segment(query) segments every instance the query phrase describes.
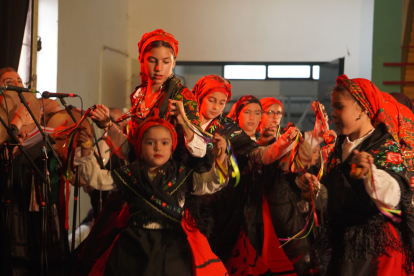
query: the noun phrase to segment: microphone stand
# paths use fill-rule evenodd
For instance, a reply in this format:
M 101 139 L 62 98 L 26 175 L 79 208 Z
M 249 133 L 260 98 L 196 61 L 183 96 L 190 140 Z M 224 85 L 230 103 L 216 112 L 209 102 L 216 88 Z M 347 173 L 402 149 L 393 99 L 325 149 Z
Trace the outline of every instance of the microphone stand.
M 74 200 L 73 213 L 72 234 L 72 241 L 71 245 L 72 253 L 75 249 L 76 229 L 77 203 L 78 204 L 79 189 L 80 177 L 78 170 L 78 165 L 76 168 L 75 184 L 74 191 Z M 61 103 L 65 108 L 65 109 L 75 123 L 77 122 L 71 110 L 73 106 L 69 105 L 68 107 L 66 102 L 63 98 L 59 98 Z M 99 163 L 101 167 L 103 170 L 103 166 L 102 159 L 99 147 L 97 143 L 96 144 L 98 150 L 99 158 L 98 157 L 94 151 L 94 154 Z M 95 139 L 96 141 L 96 137 L 95 135 Z
M 49 202 L 48 197 L 48 190 L 50 186 L 48 175 L 47 164 L 47 158 L 48 160 L 47 151 L 47 146 L 51 150 L 53 155 L 61 168 L 62 164 L 55 150 L 52 146 L 48 138 L 44 132 L 43 132 L 42 128 L 31 110 L 28 105 L 22 93 L 17 92 L 22 104 L 24 105 L 29 113 L 33 119 L 36 125 L 43 137 L 45 144 L 42 150 L 43 154 L 44 166 L 44 176 L 45 176 L 41 191 L 41 196 L 42 200 L 41 204 L 42 214 L 42 233 L 41 239 L 42 243 L 41 256 L 41 275 L 48 275 L 47 244 L 47 212 L 46 207 Z
M 0 121 L 6 130 L 9 136 L 16 144 L 20 151 L 27 159 L 31 165 L 35 173 L 37 174 L 41 181 L 43 185 L 46 185 L 47 181 L 45 177 L 45 176 L 36 165 L 32 159 L 28 154 L 12 130 L 4 120 L 0 117 Z M 43 248 L 43 244 L 46 237 L 46 235 L 42 236 L 42 244 L 41 263 L 41 267 L 42 275 L 48 275 L 43 273 L 43 256 L 44 258 L 43 251 L 47 248 Z M 44 199 L 43 195 L 42 198 L 43 202 L 41 203 L 42 209 L 42 215 L 43 215 L 47 214 L 44 212 L 45 204 Z M 42 224 L 42 230 L 46 230 L 44 228 L 45 224 L 43 223 L 45 222 L 43 219 Z M 13 166 L 10 159 L 10 168 L 14 167 Z M 7 201 L 6 204 L 10 204 Z M 47 257 L 46 259 L 46 265 L 47 263 Z M 42 218 L 44 219 L 44 215 Z
M 98 162 L 102 170 L 103 169 L 104 169 L 103 159 L 102 156 L 98 142 L 95 131 L 91 132 L 93 133 L 94 139 L 96 142 L 95 144 L 97 148 L 98 154 L 94 151 L 94 155 Z M 71 105 L 70 104 L 68 108 L 66 105 L 66 103 L 63 98 L 60 98 L 60 100 L 62 104 L 70 115 L 76 124 L 76 121 L 71 112 L 71 109 L 74 107 Z M 99 213 L 102 209 L 102 191 L 99 191 L 100 195 L 99 202 Z
M 10 129 L 8 125 L 0 116 L 0 123 L 3 125 L 7 132 L 10 138 L 15 141 L 16 145 L 19 149 L 21 153 L 23 153 L 28 160 L 31 165 L 38 176 L 42 182 L 46 182 L 46 180 L 44 176 L 31 158 L 23 147 L 11 128 Z
M 54 149 L 50 143 L 50 142 L 39 123 L 29 107 L 22 93 L 17 93 L 20 99 L 22 104 L 24 105 L 34 121 L 36 125 L 43 137 L 45 142 L 45 145 L 49 147 L 51 150 L 55 158 L 57 159 L 59 166 L 62 166 L 62 164 L 55 149 Z

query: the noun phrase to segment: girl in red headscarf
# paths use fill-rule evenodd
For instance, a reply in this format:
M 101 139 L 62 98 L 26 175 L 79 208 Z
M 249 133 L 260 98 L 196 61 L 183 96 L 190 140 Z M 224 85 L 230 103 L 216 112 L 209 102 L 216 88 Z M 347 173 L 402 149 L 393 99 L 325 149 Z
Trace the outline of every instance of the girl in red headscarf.
M 326 210 L 329 220 L 328 224 L 331 234 L 326 242 L 332 246 L 332 254 L 326 275 L 412 275 L 414 271 L 414 209 L 411 201 L 412 195 L 406 175 L 407 170 L 401 148 L 412 149 L 414 140 L 412 119 L 406 117 L 401 106 L 394 101 L 386 98 L 368 79 L 350 79 L 345 75 L 337 77 L 337 83 L 332 96 L 332 116 L 340 134 L 333 151 L 329 156 L 325 173 L 320 182 L 327 188 L 328 196 Z M 306 174 L 300 178 L 299 185 L 304 192 L 310 192 L 310 183 L 315 187 L 320 185 L 315 175 Z M 326 243 L 321 243 L 325 249 Z
M 129 211 L 130 215 L 127 227 L 116 236 L 114 242 L 98 260 L 92 269 L 89 275 L 220 275 L 224 276 L 227 272 L 220 260 L 212 253 L 205 238 L 192 224 L 188 216 L 183 217 L 187 212 L 183 206 L 187 192 L 196 195 L 210 194 L 219 190 L 227 184 L 227 179 L 220 179 L 219 168 L 228 168 L 226 156 L 227 145 L 223 137 L 217 134 L 213 139 L 213 150 L 216 154 L 216 161 L 210 171 L 203 173 L 198 173 L 179 162 L 172 159 L 172 155 L 177 145 L 177 134 L 175 128 L 167 121 L 159 118 L 156 112 L 155 117 L 151 117 L 142 123 L 137 130 L 134 147 L 139 158 L 131 164 L 110 172 L 100 169 L 90 147 L 85 149 L 83 143 L 90 140 L 92 135 L 82 130 L 77 139 L 82 145 L 81 149 L 77 149 L 74 163 L 78 165 L 80 174 L 93 188 L 101 190 L 118 190 L 126 201 L 121 213 Z M 125 224 L 116 220 L 115 224 Z
M 247 220 L 247 224 L 249 228 L 249 237 L 252 245 L 260 252 L 265 242 L 263 232 L 266 217 L 262 210 L 268 207 L 275 233 L 280 238 L 284 238 L 293 237 L 305 227 L 305 221 L 301 212 L 304 212 L 308 210 L 306 202 L 301 202 L 301 192 L 295 181 L 296 176 L 300 173 L 306 172 L 306 166 L 311 163 L 314 158 L 312 153 L 314 148 L 318 146 L 323 141 L 323 137 L 317 137 L 314 131 L 308 131 L 302 134 L 304 142 L 300 144 L 295 161 L 299 165 L 303 165 L 300 170 L 292 171 L 290 156 L 293 153 L 290 151 L 276 162 L 261 168 L 262 175 L 273 180 L 265 186 L 265 192 L 266 202 L 264 202 L 262 196 L 251 196 L 247 210 L 248 214 Z M 259 145 L 268 146 L 278 141 L 284 132 L 280 125 L 283 114 L 283 106 L 280 101 L 272 97 L 259 99 L 263 110 L 263 115 L 257 128 L 260 139 L 258 141 Z M 284 251 L 293 264 L 295 271 L 298 275 L 308 275 L 310 271 L 315 269 L 315 265 L 310 242 L 308 237 L 303 239 L 292 241 L 283 246 Z M 299 208 L 298 203 L 299 201 L 302 207 L 305 203 L 305 208 Z M 300 159 L 300 163 L 296 160 Z M 269 206 L 262 206 L 266 204 Z
M 251 245 L 247 236 L 245 225 L 245 214 L 244 210 L 251 187 L 261 184 L 252 181 L 253 173 L 256 169 L 255 164 L 268 164 L 278 159 L 293 142 L 290 136 L 294 137 L 297 132 L 293 128 L 281 138 L 279 142 L 267 147 L 261 147 L 238 124 L 230 118 L 221 115 L 226 104 L 231 98 L 231 84 L 226 80 L 216 75 L 201 77 L 193 89 L 193 92 L 197 98 L 200 111 L 200 116 L 203 130 L 212 134 L 219 133 L 228 138 L 237 161 L 242 177 L 239 184 L 234 188 L 234 180 L 225 189 L 203 201 L 197 201 L 197 205 L 203 202 L 200 213 L 211 214 L 213 218 L 207 230 L 202 224 L 201 231 L 207 232 L 208 239 L 214 253 L 221 258 L 232 275 L 266 275 L 268 268 L 273 272 L 283 273 L 288 272 L 292 273 L 293 268 L 281 249 L 275 257 L 265 253 L 263 260 L 260 256 L 262 252 L 257 253 Z M 233 109 L 233 113 L 239 114 L 243 107 L 253 104 L 258 104 L 259 122 L 261 114 L 260 102 L 256 97 L 246 96 L 238 101 L 238 108 Z M 275 237 L 275 243 L 269 242 L 269 246 L 276 248 L 280 245 Z M 253 135 L 257 126 L 253 126 Z
M 141 83 L 131 95 L 131 109 L 118 120 L 124 120 L 131 118 L 128 124 L 126 136 L 116 124 L 112 124 L 109 118 L 109 109 L 102 105 L 98 105 L 92 114 L 91 118 L 96 122 L 99 127 L 104 128 L 107 132 L 109 137 L 107 141 L 110 145 L 111 149 L 121 157 L 130 161 L 134 160 L 133 151 L 128 143 L 132 144 L 139 124 L 144 120 L 154 114 L 154 108 L 158 109 L 160 118 L 167 119 L 171 118 L 175 125 L 175 119 L 179 113 L 178 108 L 182 106 L 189 123 L 196 127 L 200 127 L 200 123 L 197 105 L 195 97 L 187 87 L 182 85 L 180 79 L 174 76 L 172 71 L 175 66 L 176 60 L 178 53 L 178 41 L 170 34 L 161 29 L 144 34 L 141 40 L 138 44 L 139 55 Z M 179 137 L 178 150 L 181 156 L 186 147 L 192 156 L 199 157 L 203 157 L 206 152 L 206 145 L 201 137 L 193 133 L 186 123 L 180 123 L 178 120 L 177 131 Z M 180 137 L 185 136 L 185 143 Z M 132 152 L 132 156 L 128 155 Z

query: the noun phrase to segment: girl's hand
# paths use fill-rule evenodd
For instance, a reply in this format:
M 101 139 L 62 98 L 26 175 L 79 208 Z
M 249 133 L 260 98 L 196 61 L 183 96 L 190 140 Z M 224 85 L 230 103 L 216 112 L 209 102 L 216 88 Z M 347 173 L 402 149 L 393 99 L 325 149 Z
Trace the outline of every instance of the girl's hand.
M 101 104 L 99 105 L 97 105 L 95 109 L 92 111 L 91 115 L 91 119 L 95 122 L 98 127 L 102 129 L 107 128 L 110 124 L 110 116 L 109 109 L 105 106 Z
M 86 130 L 81 130 L 78 134 L 76 140 L 79 146 L 80 144 L 81 148 L 81 156 L 84 156 L 89 155 L 92 149 L 92 142 L 93 134 L 90 132 Z
M 180 114 L 179 108 L 180 110 L 184 110 L 183 102 L 169 99 L 169 108 L 170 116 L 172 116 L 176 117 L 177 121 L 177 123 L 183 126 L 185 124 L 184 120 Z
M 334 143 L 336 141 L 337 135 L 335 131 L 333 130 L 330 130 L 326 131 L 323 135 L 324 140 L 326 144 Z
M 352 157 L 351 164 L 353 168 L 350 174 L 351 177 L 355 179 L 361 179 L 369 172 L 370 168 L 370 162 L 372 163 L 373 162 L 373 158 L 372 157 L 369 153 L 365 152 L 359 152 L 358 150 L 354 150 L 353 152 L 354 156 Z
M 213 146 L 213 153 L 216 158 L 217 162 L 221 162 L 219 163 L 222 164 L 225 162 L 227 145 L 226 141 L 224 137 L 217 133 L 215 133 L 212 140 Z
M 316 188 L 319 184 L 319 182 L 316 176 L 309 173 L 306 173 L 300 177 L 298 185 L 302 192 L 306 192 L 308 193 L 311 189 L 311 184 L 312 182 L 312 186 L 316 186 Z
M 288 141 L 295 140 L 298 134 L 300 134 L 300 130 L 295 126 L 290 126 L 292 127 L 289 127 L 286 133 L 287 133 L 288 137 L 287 136 Z M 302 137 L 299 138 L 302 140 Z
M 311 197 L 310 193 L 311 189 L 311 185 L 315 194 L 317 194 L 319 189 L 319 182 L 316 176 L 308 173 L 306 173 L 300 177 L 298 185 L 299 187 L 302 191 L 302 198 L 307 201 L 311 201 Z
M 169 99 L 169 113 L 172 117 L 176 118 L 178 124 L 182 126 L 187 142 L 191 142 L 194 138 L 194 133 L 186 124 L 185 120 L 181 115 L 180 111 L 179 110 L 183 111 L 184 109 L 183 102 Z M 185 114 L 182 115 L 185 116 Z

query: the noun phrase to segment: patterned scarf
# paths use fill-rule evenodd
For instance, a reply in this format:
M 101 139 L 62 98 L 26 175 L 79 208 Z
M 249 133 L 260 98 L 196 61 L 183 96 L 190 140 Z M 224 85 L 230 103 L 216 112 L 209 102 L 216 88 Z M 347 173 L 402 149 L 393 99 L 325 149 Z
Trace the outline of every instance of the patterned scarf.
M 411 152 L 414 148 L 414 119 L 410 110 L 405 106 L 399 103 L 391 96 L 385 93 L 380 92 L 378 88 L 369 80 L 360 78 L 356 79 L 349 79 L 346 75 L 342 75 L 337 78 L 337 85 L 340 85 L 346 88 L 357 101 L 366 109 L 374 127 L 377 127 L 380 123 L 384 123 L 388 131 L 393 137 L 398 144 L 402 147 L 403 151 L 410 150 Z

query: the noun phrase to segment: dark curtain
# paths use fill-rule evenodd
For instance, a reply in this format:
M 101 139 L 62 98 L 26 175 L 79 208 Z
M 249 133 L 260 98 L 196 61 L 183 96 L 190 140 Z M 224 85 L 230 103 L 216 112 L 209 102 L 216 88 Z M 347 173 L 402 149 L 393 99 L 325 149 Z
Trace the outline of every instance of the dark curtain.
M 26 21 L 30 0 L 0 0 L 0 10 L 1 14 L 0 19 L 0 68 L 7 67 L 12 67 L 17 70 L 18 69 L 19 61 L 25 29 Z

